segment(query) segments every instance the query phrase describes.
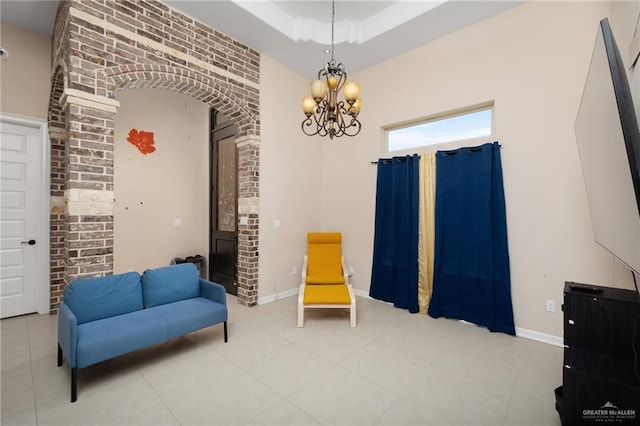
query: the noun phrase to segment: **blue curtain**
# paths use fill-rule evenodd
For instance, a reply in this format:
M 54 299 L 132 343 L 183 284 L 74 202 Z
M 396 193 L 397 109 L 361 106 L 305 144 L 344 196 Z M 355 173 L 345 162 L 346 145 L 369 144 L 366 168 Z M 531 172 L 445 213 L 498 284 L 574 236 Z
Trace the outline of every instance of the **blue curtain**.
M 436 152 L 436 171 L 435 241 L 433 293 L 428 310 L 429 316 L 461 319 L 485 326 L 490 330 L 515 335 L 510 285 L 510 275 L 504 194 L 499 143 L 495 142 L 476 147 Z
M 407 309 L 413 313 L 418 312 L 418 239 L 419 159 L 418 155 L 402 157 L 395 157 L 389 160 L 379 160 L 378 165 L 373 260 L 371 284 L 369 294 L 373 298 L 393 303 L 397 307 Z

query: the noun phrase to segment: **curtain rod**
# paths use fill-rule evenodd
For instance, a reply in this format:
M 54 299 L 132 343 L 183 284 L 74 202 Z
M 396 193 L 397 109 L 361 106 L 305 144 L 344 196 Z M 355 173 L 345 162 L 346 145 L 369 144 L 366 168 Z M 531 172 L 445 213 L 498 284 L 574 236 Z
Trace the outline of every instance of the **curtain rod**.
M 370 161 L 370 165 L 376 165 L 380 162 L 378 161 L 383 161 L 387 163 L 391 161 L 392 159 L 390 158 L 388 159 L 382 159 L 375 161 Z M 458 149 L 449 150 L 445 150 L 445 152 L 448 151 L 455 151 L 459 149 L 464 149 L 462 148 L 456 148 Z M 470 149 L 479 148 L 477 147 L 467 147 Z M 499 148 L 502 149 L 503 145 L 499 144 Z M 398 157 L 401 159 L 403 159 L 403 157 Z M 418 155 L 418 157 L 421 157 L 421 155 Z

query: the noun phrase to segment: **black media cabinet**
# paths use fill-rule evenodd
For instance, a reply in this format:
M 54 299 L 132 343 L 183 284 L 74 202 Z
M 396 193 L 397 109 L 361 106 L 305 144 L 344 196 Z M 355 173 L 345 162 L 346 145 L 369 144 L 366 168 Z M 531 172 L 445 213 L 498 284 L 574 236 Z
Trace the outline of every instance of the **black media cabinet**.
M 640 296 L 634 291 L 566 282 L 564 292 L 564 348 L 563 385 L 557 396 L 557 404 L 563 426 L 597 424 L 640 425 Z

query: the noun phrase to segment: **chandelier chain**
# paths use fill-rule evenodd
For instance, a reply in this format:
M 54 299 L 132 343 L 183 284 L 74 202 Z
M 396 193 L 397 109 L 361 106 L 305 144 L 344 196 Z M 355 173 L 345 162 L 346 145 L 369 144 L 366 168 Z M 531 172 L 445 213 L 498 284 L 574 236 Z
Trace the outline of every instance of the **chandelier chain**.
M 335 1 L 336 0 L 332 1 L 332 10 L 331 31 L 331 62 L 335 64 L 334 53 L 334 36 L 335 16 Z

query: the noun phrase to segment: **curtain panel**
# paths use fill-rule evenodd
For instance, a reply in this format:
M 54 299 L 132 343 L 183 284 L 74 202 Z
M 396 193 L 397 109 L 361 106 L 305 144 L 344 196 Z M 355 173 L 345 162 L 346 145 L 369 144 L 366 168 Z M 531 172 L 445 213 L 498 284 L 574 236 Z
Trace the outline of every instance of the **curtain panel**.
M 412 313 L 419 312 L 417 291 L 418 273 L 418 242 L 419 158 L 416 154 L 412 156 L 394 157 L 389 160 L 379 160 L 378 165 L 372 277 L 369 295 L 373 298 L 392 303 L 397 307 L 407 309 Z
M 434 273 L 433 292 L 428 311 L 431 317 L 445 317 L 466 320 L 486 327 L 490 330 L 515 335 L 510 286 L 510 271 L 507 241 L 506 214 L 499 143 L 495 142 L 475 147 L 446 151 L 439 151 L 436 156 L 437 181 L 436 186 Z
M 433 282 L 434 254 L 435 232 L 435 198 L 436 174 L 435 153 L 425 153 L 420 157 L 419 208 L 418 264 L 418 298 L 419 310 L 421 314 L 427 314 L 428 305 L 432 294 Z

